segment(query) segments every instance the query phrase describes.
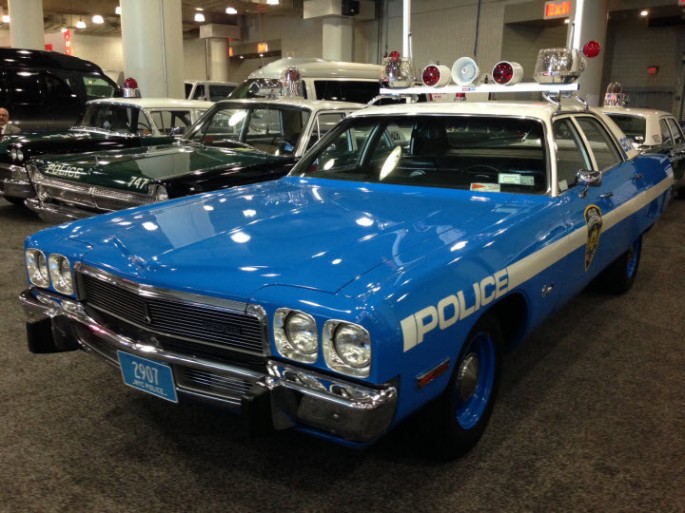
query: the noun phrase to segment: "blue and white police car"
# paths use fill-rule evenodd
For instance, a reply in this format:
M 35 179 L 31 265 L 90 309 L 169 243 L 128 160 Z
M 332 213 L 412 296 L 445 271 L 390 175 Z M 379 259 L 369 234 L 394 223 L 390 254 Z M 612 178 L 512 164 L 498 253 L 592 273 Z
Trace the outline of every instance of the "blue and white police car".
M 44 230 L 26 238 L 25 257 L 29 286 L 20 297 L 28 316 L 28 344 L 33 353 L 83 349 L 120 369 L 125 384 L 170 401 L 203 400 L 240 412 L 255 430 L 295 428 L 348 445 L 367 446 L 413 414 L 430 415 L 431 437 L 442 457 L 455 457 L 472 447 L 482 435 L 494 406 L 504 353 L 595 278 L 610 292 L 627 292 L 636 278 L 644 233 L 661 217 L 673 182 L 671 166 L 664 156 L 639 154 L 609 117 L 576 101 L 558 98 L 556 102 L 464 102 L 403 104 L 363 108 L 340 122 L 280 180 L 187 197 L 78 221 Z

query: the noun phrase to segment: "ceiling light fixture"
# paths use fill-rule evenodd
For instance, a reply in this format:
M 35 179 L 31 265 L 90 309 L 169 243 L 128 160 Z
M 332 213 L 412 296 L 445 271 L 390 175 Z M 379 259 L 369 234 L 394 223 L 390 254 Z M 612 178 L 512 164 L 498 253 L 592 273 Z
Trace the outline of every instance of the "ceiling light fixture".
M 204 14 L 198 12 L 198 13 L 195 14 L 194 19 L 195 22 L 203 22 L 205 21 L 205 17 Z
M 119 6 L 118 5 L 115 9 L 115 14 L 117 15 L 121 15 L 121 7 Z
M 2 23 L 10 23 L 11 20 L 9 15 L 3 15 L 2 18 Z
M 92 22 L 95 24 L 104 24 L 104 19 L 102 15 L 97 14 L 92 17 Z
M 81 19 L 76 23 L 76 28 L 79 29 L 85 29 L 87 26 L 85 22 Z
M 649 15 L 649 11 L 647 10 L 643 10 L 640 12 L 640 16 L 643 17 L 647 17 Z
M 231 15 L 235 15 L 239 13 L 235 7 L 227 7 L 225 13 Z
M 267 0 L 267 5 L 279 5 L 279 0 Z

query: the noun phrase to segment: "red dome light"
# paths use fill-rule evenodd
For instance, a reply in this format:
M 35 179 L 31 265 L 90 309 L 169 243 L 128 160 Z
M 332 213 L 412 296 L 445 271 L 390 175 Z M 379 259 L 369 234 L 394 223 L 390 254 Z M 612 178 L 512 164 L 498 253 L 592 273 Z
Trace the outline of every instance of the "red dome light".
M 124 88 L 134 89 L 138 88 L 138 84 L 136 80 L 134 78 L 130 77 L 126 79 L 125 78 L 123 85 Z
M 492 74 L 494 81 L 499 84 L 503 85 L 508 83 L 513 79 L 514 72 L 513 68 L 511 64 L 507 62 L 499 62 L 494 68 Z
M 591 40 L 586 43 L 583 47 L 583 53 L 585 57 L 590 58 L 594 58 L 598 56 L 601 50 L 601 45 L 597 41 Z
M 428 65 L 424 70 L 422 75 L 422 79 L 423 83 L 427 86 L 435 86 L 440 80 L 441 73 L 437 66 L 433 65 Z

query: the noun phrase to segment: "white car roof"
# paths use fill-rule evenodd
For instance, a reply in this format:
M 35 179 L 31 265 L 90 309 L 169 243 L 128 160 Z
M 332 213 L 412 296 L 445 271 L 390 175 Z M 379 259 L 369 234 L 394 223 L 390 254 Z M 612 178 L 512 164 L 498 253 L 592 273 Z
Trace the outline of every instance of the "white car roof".
M 354 116 L 387 115 L 398 114 L 473 114 L 507 116 L 522 116 L 549 120 L 555 113 L 564 112 L 581 112 L 585 110 L 584 106 L 576 103 L 570 104 L 563 103 L 561 110 L 557 106 L 547 102 L 521 102 L 499 101 L 491 101 L 487 102 L 435 102 L 396 104 L 381 106 L 371 106 L 352 115 Z
M 280 97 L 278 98 L 262 98 L 240 99 L 233 99 L 229 98 L 215 103 L 221 104 L 225 103 L 254 104 L 272 103 L 280 105 L 284 105 L 315 110 L 339 110 L 360 109 L 366 106 L 365 104 L 339 101 L 310 100 L 299 97 Z
M 134 105 L 145 110 L 162 108 L 163 109 L 181 108 L 192 109 L 208 109 L 215 104 L 209 101 L 191 100 L 168 98 L 123 98 L 118 97 L 114 98 L 106 98 L 88 101 L 88 104 L 94 103 L 97 104 L 101 103 L 119 105 Z
M 298 69 L 302 78 L 313 77 L 335 79 L 358 79 L 379 80 L 384 66 L 373 64 L 335 61 L 316 58 L 283 58 L 267 64 L 249 75 L 247 79 L 265 78 L 269 79 L 280 78 L 287 68 L 294 67 Z
M 658 116 L 656 117 L 666 116 L 673 117 L 672 113 L 665 111 L 655 109 L 641 108 L 633 108 L 614 106 L 601 107 L 604 112 L 609 114 L 614 113 L 641 117 L 648 118 L 646 117 Z

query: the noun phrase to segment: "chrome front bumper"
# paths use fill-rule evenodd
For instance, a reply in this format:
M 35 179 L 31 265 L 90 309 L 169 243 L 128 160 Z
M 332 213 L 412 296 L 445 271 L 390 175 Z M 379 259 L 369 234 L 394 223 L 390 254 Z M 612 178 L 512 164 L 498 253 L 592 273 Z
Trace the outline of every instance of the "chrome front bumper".
M 28 319 L 27 328 L 30 349 L 34 352 L 56 352 L 80 348 L 103 359 L 118 368 L 117 352 L 121 351 L 170 365 L 173 371 L 178 396 L 214 403 L 238 411 L 246 421 L 251 432 L 259 433 L 275 429 L 299 428 L 330 438 L 354 444 L 366 444 L 378 438 L 388 430 L 395 415 L 398 397 L 397 388 L 391 384 L 370 387 L 325 375 L 315 371 L 269 359 L 263 372 L 230 364 L 167 351 L 151 345 L 143 344 L 113 332 L 90 317 L 78 301 L 63 298 L 38 289 L 26 289 L 19 297 Z

